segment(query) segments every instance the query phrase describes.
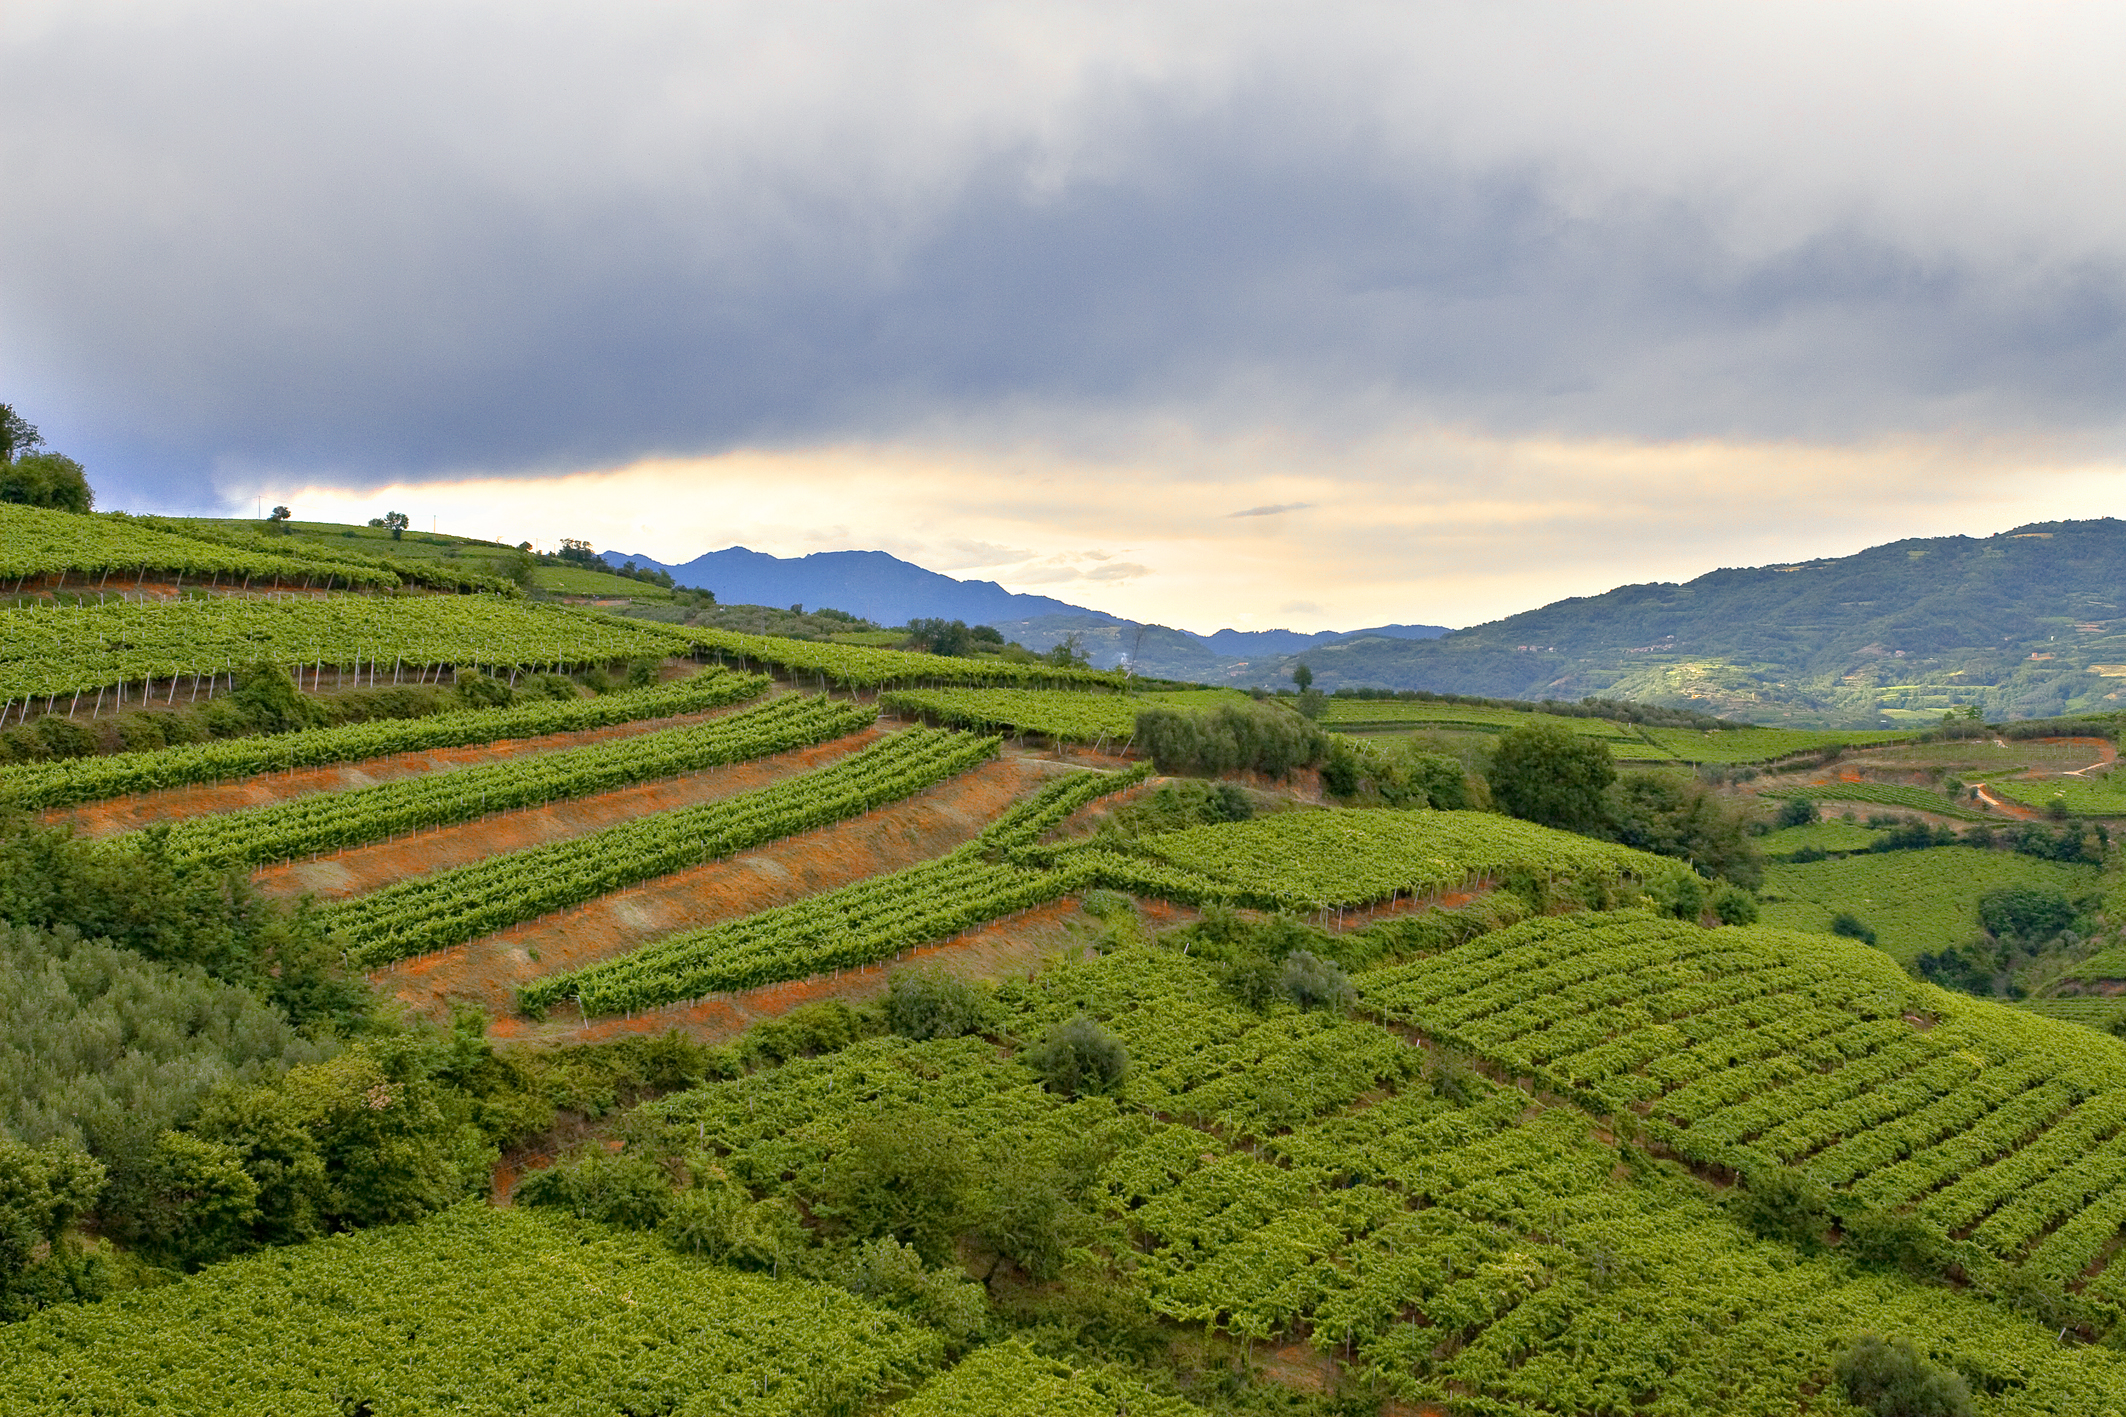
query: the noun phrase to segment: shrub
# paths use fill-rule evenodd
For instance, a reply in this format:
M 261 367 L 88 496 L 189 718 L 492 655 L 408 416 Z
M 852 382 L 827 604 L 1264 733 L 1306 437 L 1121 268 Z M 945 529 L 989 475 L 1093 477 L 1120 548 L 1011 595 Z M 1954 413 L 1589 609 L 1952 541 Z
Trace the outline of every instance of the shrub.
M 1925 1361 L 1906 1340 L 1887 1341 L 1871 1336 L 1860 1339 L 1839 1356 L 1833 1371 L 1848 1400 L 1876 1417 L 1969 1417 L 1974 1412 L 1968 1388 L 1962 1377 Z
M 1876 932 L 1850 912 L 1837 912 L 1830 924 L 1831 933 L 1842 937 L 1854 939 L 1873 947 L 1877 942 Z
M 1355 992 L 1345 971 L 1332 962 L 1323 960 L 1308 951 L 1296 950 L 1286 956 L 1278 981 L 1281 991 L 1304 1011 L 1318 1007 L 1336 1009 L 1348 1008 L 1355 998 Z
M 513 1198 L 521 1205 L 564 1209 L 578 1218 L 635 1229 L 657 1228 L 672 1210 L 673 1196 L 668 1174 L 658 1162 L 641 1154 L 608 1152 L 601 1146 L 595 1146 L 573 1159 L 530 1174 L 519 1183 Z
M 1820 813 L 1815 801 L 1807 799 L 1789 799 L 1780 808 L 1776 818 L 1779 828 L 1789 828 L 1811 825 L 1820 819 Z
M 1759 903 L 1752 893 L 1728 882 L 1718 882 L 1714 887 L 1711 897 L 1711 910 L 1722 925 L 1748 925 L 1757 923 L 1760 917 Z
M 1282 779 L 1294 769 L 1319 764 L 1329 752 L 1329 736 L 1314 724 L 1273 704 L 1224 704 L 1211 713 L 1195 713 L 1164 709 L 1148 709 L 1136 718 L 1136 738 L 1164 774 L 1214 776 L 1248 769 Z
M 1112 1091 L 1126 1076 L 1129 1063 L 1127 1051 L 1122 1041 L 1095 1021 L 1082 1014 L 1052 1030 L 1043 1042 L 1022 1054 L 1024 1061 L 1051 1089 L 1068 1096 Z
M 888 1028 L 897 1035 L 919 1041 L 986 1033 L 994 1026 L 995 1008 L 987 994 L 973 983 L 939 970 L 897 970 L 890 976 L 885 1011 Z
M 2053 938 L 2073 923 L 2075 911 L 2065 894 L 2055 886 L 2012 885 L 1987 891 L 1980 897 L 1979 918 L 1987 931 L 1998 939 L 2033 944 Z

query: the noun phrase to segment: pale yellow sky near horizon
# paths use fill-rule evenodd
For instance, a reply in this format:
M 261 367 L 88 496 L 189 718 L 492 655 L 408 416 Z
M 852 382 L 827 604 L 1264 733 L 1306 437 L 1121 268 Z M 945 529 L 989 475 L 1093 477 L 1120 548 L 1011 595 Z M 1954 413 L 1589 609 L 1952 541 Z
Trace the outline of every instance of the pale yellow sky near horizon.
M 361 521 L 396 508 L 417 525 L 553 547 L 563 535 L 673 563 L 736 544 L 786 557 L 840 549 L 879 549 L 945 574 L 1203 632 L 1224 628 L 1345 629 L 1395 621 L 1463 626 L 1637 581 L 1689 579 L 1713 569 L 1840 555 L 1904 537 L 1990 534 L 2030 521 L 2113 515 L 2126 501 L 2126 463 L 2055 448 L 1892 443 L 1861 447 L 1489 437 L 1465 430 L 1414 429 L 1339 448 L 1280 434 L 1213 440 L 1167 428 L 1126 440 L 1130 453 L 1068 454 L 1050 446 L 960 442 L 851 444 L 653 460 L 556 476 L 467 478 L 350 490 L 324 485 L 256 490 L 307 519 Z

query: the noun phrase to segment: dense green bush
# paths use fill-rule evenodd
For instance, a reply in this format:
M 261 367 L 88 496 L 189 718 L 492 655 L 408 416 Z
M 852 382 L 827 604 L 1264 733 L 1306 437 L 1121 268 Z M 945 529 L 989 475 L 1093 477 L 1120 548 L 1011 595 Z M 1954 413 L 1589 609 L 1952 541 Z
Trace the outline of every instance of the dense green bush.
M 890 975 L 885 1010 L 886 1023 L 893 1033 L 918 1041 L 989 1032 L 997 1017 L 995 1006 L 982 988 L 966 980 L 939 970 L 898 970 Z
M 1126 1077 L 1129 1064 L 1127 1049 L 1119 1038 L 1088 1016 L 1080 1015 L 1052 1030 L 1040 1044 L 1026 1050 L 1020 1057 L 1052 1090 L 1068 1096 L 1112 1091 Z
M 1292 770 L 1321 763 L 1329 751 L 1329 734 L 1296 714 L 1273 703 L 1226 704 L 1209 713 L 1150 708 L 1136 716 L 1136 742 L 1151 756 L 1161 772 L 1188 776 L 1213 776 L 1240 771 L 1256 771 L 1275 778 L 1287 777 Z
M 1623 774 L 1610 792 L 1607 807 L 1610 823 L 1605 835 L 1624 845 L 1689 862 L 1698 872 L 1753 889 L 1763 881 L 1763 857 L 1751 834 L 1748 810 L 1708 788 L 1701 780 L 1677 772 L 1656 770 Z
M 663 1224 L 672 1208 L 673 1195 L 669 1175 L 655 1160 L 630 1152 L 613 1153 L 595 1144 L 573 1158 L 526 1175 L 513 1193 L 514 1203 L 562 1209 L 579 1218 L 636 1229 L 651 1229 Z
M 1877 1417 L 1969 1417 L 1974 1412 L 1967 1384 L 1961 1376 L 1928 1363 L 1906 1340 L 1887 1341 L 1865 1336 L 1840 1355 L 1835 1366 L 1835 1375 L 1849 1402 Z
M 1617 775 L 1607 744 L 1556 725 L 1532 725 L 1513 728 L 1500 735 L 1492 753 L 1488 782 L 1493 802 L 1512 816 L 1562 830 L 1600 835 L 1608 824 L 1610 815 L 1607 794 Z

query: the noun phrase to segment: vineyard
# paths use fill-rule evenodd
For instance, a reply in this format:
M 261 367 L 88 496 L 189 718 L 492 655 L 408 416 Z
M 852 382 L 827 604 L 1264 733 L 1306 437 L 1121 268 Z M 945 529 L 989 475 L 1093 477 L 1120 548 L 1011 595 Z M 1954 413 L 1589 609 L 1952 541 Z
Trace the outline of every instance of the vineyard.
M 489 814 L 583 796 L 815 744 L 855 732 L 875 719 L 870 708 L 815 697 L 792 695 L 708 724 L 661 731 L 612 743 L 555 752 L 344 791 L 320 793 L 277 804 L 181 822 L 166 830 L 162 848 L 175 861 L 247 868 L 479 819 Z
M 2112 1040 L 1910 981 L 1885 956 L 1837 939 L 1754 927 L 1705 931 L 1659 921 L 1597 918 L 1534 921 L 1364 980 L 1363 996 L 1384 1013 L 1604 1113 L 1640 1112 L 1647 1134 L 1688 1159 L 1754 1175 L 1769 1167 L 1794 1167 L 1858 1214 L 1887 1213 L 1915 1220 L 1976 1275 L 2011 1264 L 2060 1284 L 2106 1261 L 2126 1212 L 2126 1057 Z M 2126 1292 L 2107 1266 L 2084 1293 L 2099 1304 L 2126 1303 Z
M 1194 711 L 1246 700 L 1246 696 L 1227 690 L 1176 691 L 1129 695 L 1026 689 L 934 689 L 888 691 L 879 696 L 880 705 L 897 713 L 976 731 L 1033 734 L 1059 741 L 1096 743 L 1105 738 L 1125 745 L 1134 733 L 1137 714 L 1153 707 Z
M 762 665 L 799 677 L 823 679 L 823 686 L 856 689 L 910 688 L 938 684 L 1050 688 L 1062 686 L 1120 689 L 1126 686 L 1124 676 L 1117 672 L 942 656 L 860 646 L 788 639 L 696 626 L 664 627 L 673 638 L 741 667 Z M 595 617 L 603 623 L 622 625 L 630 623 Z
M 242 598 L 185 599 L 169 603 L 37 606 L 0 615 L 0 701 L 26 711 L 26 697 L 44 697 L 54 709 L 62 695 L 77 709 L 82 695 L 94 693 L 99 712 L 107 689 L 116 708 L 130 703 L 196 701 L 202 684 L 260 662 L 287 666 L 304 687 L 314 686 L 328 668 L 344 683 L 375 685 L 423 679 L 444 668 L 555 669 L 640 657 L 664 658 L 673 646 L 665 636 L 627 624 L 488 596 L 391 598 L 343 597 L 273 601 Z
M 775 785 L 714 802 L 657 814 L 574 839 L 491 857 L 484 861 L 411 879 L 324 910 L 325 923 L 345 942 L 350 960 L 365 969 L 458 944 L 638 883 L 812 829 L 906 797 L 966 770 L 995 753 L 997 740 L 913 728 L 825 767 Z
M 300 692 L 445 684 L 243 720 L 253 727 L 490 701 L 530 674 L 518 703 L 0 767 L 10 838 L 3 996 L 47 1000 L 83 1037 L 0 1006 L 0 1055 L 24 1062 L 16 1113 L 67 1137 L 79 1063 L 156 1102 L 84 1169 L 0 1133 L 0 1413 L 524 1411 L 894 1417 L 1562 1417 L 1849 1414 L 1837 1369 L 1868 1338 L 1903 1340 L 1983 1417 L 2126 1414 L 2126 1050 L 2117 868 L 1959 845 L 1915 848 L 1846 820 L 1769 831 L 1781 797 L 1995 822 L 1947 793 L 1871 781 L 1774 788 L 1744 765 L 1910 741 L 1910 733 L 1682 729 L 1446 703 L 1328 698 L 1324 726 L 1409 733 L 1560 727 L 1628 762 L 1710 765 L 1666 773 L 1769 859 L 1761 892 L 1701 876 L 1686 862 L 1480 810 L 1407 810 L 1321 777 L 1086 771 L 1064 744 L 1128 749 L 1139 713 L 1245 703 L 1230 689 L 1142 692 L 1122 673 L 896 651 L 883 630 L 812 641 L 670 622 L 700 596 L 624 618 L 515 595 L 430 540 L 419 575 L 384 554 L 162 522 L 0 510 L 0 574 L 49 601 L 0 614 L 0 722 L 73 754 L 166 740 L 146 717 L 82 726 L 30 719 L 209 699 L 254 665 L 286 668 Z M 1922 982 L 1916 957 L 1975 941 L 1986 902 L 2004 951 L 2035 924 L 2012 1008 Z M 1892 748 L 1913 779 L 1960 753 L 2001 770 L 2088 762 L 2086 743 Z M 1996 782 L 2030 805 L 2122 801 L 2101 778 Z M 200 998 L 241 998 L 280 1051 L 261 1051 L 197 1011 Z M 2102 855 L 2100 833 L 2009 826 L 2023 850 Z M 1419 754 L 1483 804 L 1486 771 Z M 167 740 L 224 731 L 211 706 L 171 729 Z M 776 613 L 779 628 L 824 635 L 842 621 Z M 1846 914 L 1872 944 L 1827 933 Z
M 1983 813 L 1954 802 L 1940 792 L 1914 786 L 1856 781 L 1814 784 L 1766 791 L 1761 795 L 1777 799 L 1841 802 L 1879 805 L 1929 813 L 1964 821 L 1987 821 Z
M 1086 773 L 1059 780 L 1023 800 L 970 843 L 943 858 L 710 928 L 668 936 L 621 957 L 581 970 L 548 976 L 519 990 L 519 1007 L 535 1011 L 572 998 L 590 1015 L 639 1009 L 881 962 L 985 922 L 1053 900 L 1088 883 L 1088 873 L 1029 870 L 991 858 L 1032 841 L 1087 804 L 1141 780 L 1143 773 Z
M 335 584 L 349 588 L 381 589 L 399 586 L 402 578 L 387 569 L 321 560 L 301 555 L 233 547 L 137 525 L 121 514 L 89 516 L 0 503 L 0 579 L 13 578 L 17 594 L 28 580 L 50 578 L 55 588 L 86 592 L 130 590 L 147 577 L 175 576 L 180 588 L 187 577 L 203 588 L 245 588 L 250 582 Z
M 1145 839 L 1141 850 L 1160 863 L 1228 886 L 1252 905 L 1308 911 L 1343 908 L 1470 889 L 1516 876 L 1567 883 L 1592 904 L 1631 888 L 1673 879 L 1688 870 L 1675 861 L 1486 813 L 1327 811 L 1281 813 L 1247 822 L 1196 827 Z
M 2001 797 L 2043 810 L 2057 805 L 2069 814 L 2085 817 L 2126 817 L 2126 792 L 2121 792 L 2107 777 L 2090 780 L 2066 777 L 2030 780 L 1987 780 L 1989 790 Z
M 2024 855 L 1963 846 L 1946 846 L 1914 851 L 1860 854 L 1826 861 L 1773 863 L 1767 870 L 1763 920 L 1795 930 L 1826 931 L 1834 915 L 1848 912 L 1877 932 L 1879 948 L 1906 964 L 1923 952 L 1937 952 L 1967 940 L 1979 931 L 1978 902 L 1987 890 L 2020 885 L 2056 888 L 2072 900 L 2095 890 L 2101 872 L 2093 865 L 2053 863 Z
M 1645 730 L 1654 742 L 1684 762 L 1715 764 L 1745 764 L 1767 762 L 1808 753 L 1842 748 L 1865 747 L 1909 741 L 1914 735 L 1909 730 L 1812 730 L 1757 727 L 1709 732 L 1690 729 L 1656 727 Z
M 1254 1349 L 1294 1340 L 1342 1361 L 1374 1396 L 1490 1414 L 1643 1411 L 1789 1417 L 1800 1394 L 1821 1389 L 1834 1354 L 1862 1333 L 1908 1334 L 1961 1370 L 1993 1378 L 1986 1413 L 2104 1412 L 2126 1388 L 2126 1366 L 2110 1351 L 2061 1343 L 2054 1330 L 1969 1293 L 1758 1240 L 1692 1178 L 1604 1139 L 1587 1113 L 1470 1076 L 1446 1093 L 1429 1083 L 1425 1052 L 1376 1022 L 1282 1005 L 1263 1013 L 1236 1002 L 1211 966 L 1157 945 L 1062 964 L 1000 991 L 1004 1036 L 1029 1040 L 1073 1017 L 1095 1018 L 1127 1046 L 1132 1068 L 1112 1097 L 1048 1093 L 987 1040 L 874 1039 L 646 1105 L 630 1146 L 710 1154 L 761 1197 L 809 1198 L 859 1127 L 921 1107 L 964 1139 L 982 1173 L 1082 1145 L 1097 1155 L 1102 1244 L 1131 1258 L 1127 1287 L 1166 1319 Z M 1695 1011 L 1655 986 L 1650 996 L 1681 1028 L 1718 1006 L 1719 962 L 1792 937 L 1614 916 L 1589 932 L 1640 963 L 1705 959 Z M 907 1411 L 1020 1411 L 996 1374 L 1015 1370 L 1034 1392 L 1064 1377 L 1013 1352 L 987 1352 L 908 1401 Z M 1785 997 L 1752 974 L 1763 1022 L 1726 1025 L 1728 1035 L 1777 1028 L 1781 1003 L 1802 1014 L 1850 1001 L 1860 1018 L 1901 993 L 1896 972 L 1863 964 L 1845 991 L 1790 982 Z M 1398 1018 L 1427 1019 L 1462 995 L 1429 987 L 1428 962 L 1358 975 L 1361 994 Z M 1997 1043 L 2102 1040 L 1979 1004 L 1973 1032 Z M 1499 960 L 1534 972 L 1574 955 L 1568 922 L 1541 921 L 1462 948 L 1552 940 L 1547 953 Z M 1067 1387 L 1051 1399 L 1061 1411 L 1141 1410 L 1118 1375 L 1092 1370 L 1079 1383 L 1107 1382 L 1105 1409 L 1080 1405 Z M 1523 975 L 1492 969 L 1471 987 L 1537 998 Z M 987 1392 L 993 1407 L 943 1405 L 946 1393 Z M 1802 952 L 1821 987 L 1842 962 Z M 1621 1039 L 1635 1026 L 1628 1010 L 1612 1021 Z M 1946 1039 L 1928 1057 L 1956 1055 Z
M 1526 712 L 1505 708 L 1403 701 L 1329 697 L 1319 720 L 1326 727 L 1464 728 L 1496 733 L 1523 726 L 1556 726 L 1578 735 L 1644 746 L 1635 727 L 1609 719 Z
M 78 804 L 126 794 L 239 779 L 263 773 L 359 761 L 393 754 L 590 730 L 622 723 L 702 712 L 755 697 L 769 686 L 766 676 L 729 674 L 713 670 L 674 683 L 586 699 L 539 702 L 437 714 L 417 719 L 371 721 L 281 734 L 104 756 L 0 766 L 0 803 L 31 810 Z
M 471 1204 L 413 1226 L 388 1227 L 232 1261 L 178 1284 L 125 1294 L 93 1307 L 63 1308 L 0 1329 L 0 1414 L 131 1413 L 339 1412 L 614 1412 L 624 1410 L 800 1417 L 841 1409 L 934 1371 L 943 1356 L 937 1333 L 829 1285 L 751 1275 L 675 1255 L 652 1239 L 534 1213 Z

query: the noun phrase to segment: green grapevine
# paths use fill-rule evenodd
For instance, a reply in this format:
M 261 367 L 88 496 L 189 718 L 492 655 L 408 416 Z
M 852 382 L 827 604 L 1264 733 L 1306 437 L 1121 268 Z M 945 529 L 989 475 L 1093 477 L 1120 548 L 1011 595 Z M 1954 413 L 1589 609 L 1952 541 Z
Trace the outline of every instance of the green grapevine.
M 180 822 L 168 829 L 163 848 L 177 861 L 244 868 L 359 845 L 404 833 L 474 820 L 491 813 L 592 794 L 818 743 L 856 731 L 875 719 L 871 708 L 823 698 L 794 695 L 706 724 L 665 730 L 620 741 L 517 758 L 494 764 L 426 774 L 363 788 L 315 794 L 280 803 Z
M 629 722 L 704 711 L 755 697 L 769 685 L 765 676 L 724 674 L 711 670 L 682 681 L 587 699 L 535 702 L 507 707 L 450 712 L 417 719 L 372 721 L 296 732 L 96 757 L 0 766 L 0 803 L 33 810 L 77 804 L 132 793 L 236 779 L 267 772 L 359 761 L 384 755 L 588 730 Z
M 954 776 L 995 754 L 998 740 L 919 728 L 895 735 L 827 767 L 731 798 L 653 815 L 575 839 L 510 852 L 481 862 L 411 879 L 323 910 L 324 921 L 346 941 L 350 961 L 365 968 L 454 945 L 648 880 L 841 820 L 907 796 Z

